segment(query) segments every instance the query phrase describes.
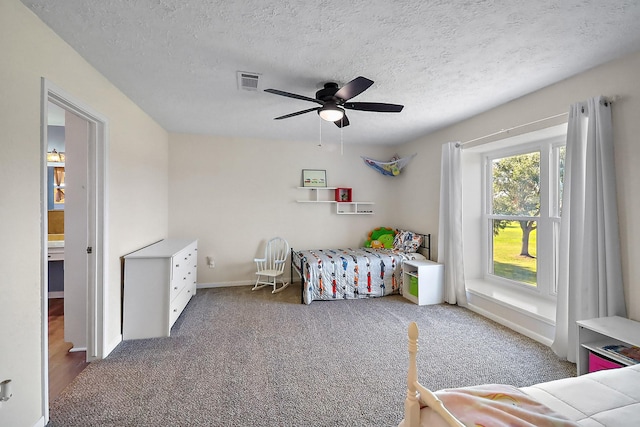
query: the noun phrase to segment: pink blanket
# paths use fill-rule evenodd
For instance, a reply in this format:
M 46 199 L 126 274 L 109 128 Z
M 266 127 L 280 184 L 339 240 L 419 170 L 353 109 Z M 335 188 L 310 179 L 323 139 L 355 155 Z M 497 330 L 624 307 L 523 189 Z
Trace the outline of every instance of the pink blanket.
M 457 389 L 445 389 L 435 393 L 449 411 L 461 422 L 467 426 L 480 427 L 577 427 L 577 424 L 554 412 L 513 386 L 490 384 Z

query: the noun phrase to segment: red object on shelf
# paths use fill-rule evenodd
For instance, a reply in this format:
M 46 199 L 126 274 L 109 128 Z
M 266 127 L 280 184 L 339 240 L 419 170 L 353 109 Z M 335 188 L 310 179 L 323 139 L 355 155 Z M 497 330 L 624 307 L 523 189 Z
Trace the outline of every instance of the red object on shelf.
M 338 202 L 352 202 L 352 189 L 350 188 L 336 188 L 335 191 L 335 201 Z

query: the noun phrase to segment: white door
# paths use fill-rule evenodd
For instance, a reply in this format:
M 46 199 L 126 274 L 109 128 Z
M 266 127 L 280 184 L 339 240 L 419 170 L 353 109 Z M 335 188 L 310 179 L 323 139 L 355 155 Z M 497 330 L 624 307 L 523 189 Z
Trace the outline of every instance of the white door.
M 65 341 L 73 343 L 73 348 L 69 351 L 84 351 L 87 347 L 87 305 L 88 275 L 87 250 L 89 238 L 88 233 L 88 164 L 89 131 L 90 126 L 88 121 L 67 110 L 65 116 L 65 148 L 66 152 L 65 173 L 65 215 L 64 219 L 65 239 L 64 284 L 64 331 Z
M 104 291 L 105 275 L 105 265 L 108 254 L 104 244 L 107 227 L 105 223 L 106 201 L 106 169 L 107 119 L 51 82 L 42 77 L 42 99 L 43 117 L 48 117 L 48 106 L 50 101 L 67 111 L 65 115 L 69 144 L 65 149 L 68 153 L 65 174 L 69 182 L 67 189 L 70 198 L 65 198 L 65 338 L 72 343 L 75 349 L 86 349 L 87 362 L 103 358 L 105 353 L 105 310 L 106 300 Z M 46 296 L 48 292 L 47 263 L 47 222 L 43 221 L 41 241 L 42 245 L 42 361 L 42 379 L 41 400 L 45 423 L 49 420 L 48 372 L 48 304 Z M 41 132 L 42 168 L 42 188 L 41 195 L 42 217 L 47 217 L 47 121 L 43 119 Z M 93 247 L 92 254 L 87 254 L 87 246 Z

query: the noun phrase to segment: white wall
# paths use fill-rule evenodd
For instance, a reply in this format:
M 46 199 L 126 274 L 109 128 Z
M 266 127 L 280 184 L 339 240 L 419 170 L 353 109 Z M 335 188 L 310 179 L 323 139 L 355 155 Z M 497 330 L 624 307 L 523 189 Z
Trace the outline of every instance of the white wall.
M 640 73 L 640 52 L 609 63 L 531 94 L 415 141 L 402 147 L 403 151 L 417 151 L 420 158 L 431 158 L 429 171 L 410 170 L 408 176 L 422 181 L 402 188 L 405 197 L 419 196 L 438 205 L 439 177 L 439 162 L 442 144 L 448 141 L 466 141 L 509 128 L 568 111 L 570 104 L 598 95 L 622 97 L 612 106 L 613 117 L 615 157 L 623 274 L 629 318 L 640 320 L 640 263 L 635 261 L 640 258 L 640 224 L 635 216 L 640 210 L 640 167 L 640 144 L 638 140 L 640 132 L 640 85 L 637 80 Z M 529 126 L 501 136 L 502 138 L 539 129 L 560 123 L 563 120 L 553 120 L 533 126 Z M 437 217 L 437 207 L 427 206 L 427 202 L 421 201 L 421 210 Z M 407 217 L 409 221 L 418 217 L 416 212 Z M 488 142 L 501 137 L 496 137 L 483 142 Z M 433 231 L 437 233 L 437 224 Z M 423 181 L 430 182 L 424 186 Z
M 170 134 L 170 146 L 169 189 L 170 193 L 169 230 L 171 237 L 197 238 L 199 242 L 198 284 L 245 284 L 256 279 L 253 260 L 268 238 L 278 235 L 285 238 L 293 248 L 308 249 L 332 246 L 357 246 L 365 242 L 367 232 L 378 226 L 394 227 L 420 225 L 403 222 L 403 206 L 396 203 L 395 194 L 405 183 L 403 176 L 387 177 L 365 165 L 360 155 L 382 160 L 388 160 L 395 152 L 389 147 L 366 147 L 345 143 L 343 155 L 338 144 L 325 142 L 322 147 L 312 143 L 222 138 L 179 134 Z M 296 200 L 308 198 L 306 190 L 300 190 L 302 169 L 323 169 L 327 171 L 328 187 L 349 187 L 353 188 L 353 200 L 375 202 L 375 215 L 336 215 L 335 204 L 296 203 Z M 216 263 L 215 269 L 205 268 L 205 256 L 212 256 Z M 417 166 L 410 164 L 407 169 Z
M 0 5 L 0 51 L 3 57 L 0 73 L 0 125 L 1 131 L 0 182 L 4 183 L 0 206 L 2 217 L 0 232 L 3 244 L 0 249 L 0 380 L 12 379 L 14 397 L 0 405 L 0 426 L 32 426 L 42 421 L 41 321 L 41 222 L 41 151 L 40 146 L 41 76 L 50 81 L 109 119 L 108 163 L 107 238 L 108 263 L 105 267 L 107 274 L 107 343 L 116 341 L 120 333 L 120 256 L 141 246 L 166 237 L 168 228 L 167 205 L 168 134 L 94 69 L 17 0 L 1 0 Z

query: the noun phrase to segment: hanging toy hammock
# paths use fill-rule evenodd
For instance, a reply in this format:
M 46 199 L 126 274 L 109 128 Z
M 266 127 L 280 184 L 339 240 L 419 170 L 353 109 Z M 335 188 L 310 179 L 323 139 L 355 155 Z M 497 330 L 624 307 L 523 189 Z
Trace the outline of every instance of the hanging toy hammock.
M 416 152 L 412 155 L 404 158 L 400 158 L 396 155 L 389 161 L 383 162 L 362 156 L 362 158 L 366 164 L 384 175 L 391 176 L 398 176 L 403 168 L 418 154 Z

